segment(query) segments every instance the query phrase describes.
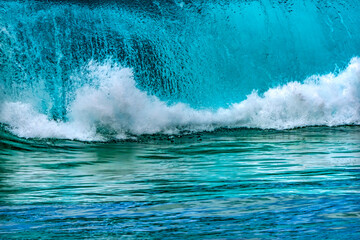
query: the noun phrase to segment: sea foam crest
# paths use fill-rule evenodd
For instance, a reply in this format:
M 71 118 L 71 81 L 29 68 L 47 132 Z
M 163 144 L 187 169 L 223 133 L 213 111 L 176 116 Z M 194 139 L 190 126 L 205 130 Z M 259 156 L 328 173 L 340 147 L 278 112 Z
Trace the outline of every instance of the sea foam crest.
M 69 107 L 68 120 L 64 122 L 49 120 L 47 115 L 37 112 L 29 103 L 4 101 L 0 107 L 0 122 L 6 125 L 11 132 L 21 137 L 30 138 L 56 138 L 85 140 L 90 141 L 94 140 L 123 139 L 135 135 L 161 133 L 168 134 L 175 134 L 187 131 L 194 132 L 198 131 L 211 130 L 221 127 L 243 127 L 269 129 L 284 129 L 307 126 L 325 125 L 332 126 L 352 124 L 360 125 L 360 58 L 353 58 L 347 68 L 338 74 L 316 75 L 307 78 L 303 83 L 297 82 L 292 82 L 276 88 L 271 88 L 260 96 L 255 90 L 242 102 L 233 104 L 227 108 L 220 108 L 216 111 L 206 110 L 196 110 L 185 104 L 179 103 L 170 105 L 154 96 L 150 96 L 137 88 L 130 69 L 114 66 L 108 63 L 104 64 L 90 62 L 83 77 L 90 77 L 98 83 L 81 87 L 77 92 L 74 100 Z

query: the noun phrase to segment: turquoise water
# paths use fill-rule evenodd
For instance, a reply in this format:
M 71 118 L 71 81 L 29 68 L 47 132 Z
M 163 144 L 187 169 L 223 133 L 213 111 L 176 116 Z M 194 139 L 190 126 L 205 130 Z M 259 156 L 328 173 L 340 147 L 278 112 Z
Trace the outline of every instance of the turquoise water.
M 265 238 L 324 239 L 360 239 L 360 127 L 348 127 L 333 128 L 319 127 L 280 131 L 271 131 L 240 129 L 198 134 L 185 137 L 149 136 L 138 142 L 88 143 L 54 140 L 24 140 L 7 135 L 2 137 L 0 156 L 1 160 L 0 218 L 2 223 L 0 227 L 1 238 L 62 238 L 79 239 L 88 238 L 111 239 L 127 238 L 184 239 L 202 238 L 231 239 Z
M 358 0 L 327 1 L 311 0 L 236 0 L 232 1 L 174 0 L 0 0 L 0 239 L 242 239 L 360 239 L 360 5 Z

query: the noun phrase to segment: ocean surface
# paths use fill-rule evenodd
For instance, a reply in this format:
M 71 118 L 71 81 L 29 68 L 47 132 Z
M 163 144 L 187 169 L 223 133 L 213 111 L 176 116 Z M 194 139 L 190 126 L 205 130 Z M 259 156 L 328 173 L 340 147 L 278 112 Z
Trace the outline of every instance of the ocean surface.
M 336 128 L 318 127 L 280 131 L 271 131 L 241 129 L 191 135 L 184 137 L 146 136 L 139 142 L 97 143 L 57 140 L 26 140 L 17 138 L 7 133 L 2 135 L 0 173 L 0 218 L 2 223 L 0 227 L 1 238 L 42 239 L 82 239 L 86 238 L 111 239 L 133 238 L 144 239 L 269 239 L 360 239 L 360 127 L 345 126 Z
M 0 239 L 360 239 L 360 4 L 358 0 L 328 1 L 302 0 L 205 1 L 199 0 L 106 0 L 0 0 Z

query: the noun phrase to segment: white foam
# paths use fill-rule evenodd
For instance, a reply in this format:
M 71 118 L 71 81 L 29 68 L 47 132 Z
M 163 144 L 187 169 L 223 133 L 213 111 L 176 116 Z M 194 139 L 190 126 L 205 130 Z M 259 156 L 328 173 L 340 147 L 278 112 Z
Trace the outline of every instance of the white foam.
M 75 99 L 69 107 L 68 122 L 57 122 L 34 110 L 30 104 L 21 102 L 4 102 L 0 107 L 0 122 L 6 124 L 11 132 L 21 137 L 32 138 L 53 138 L 87 140 L 105 140 L 109 137 L 122 139 L 134 135 L 161 133 L 170 134 L 178 133 L 182 131 L 196 131 L 211 130 L 221 127 L 238 127 L 283 129 L 307 126 L 324 125 L 332 126 L 352 124 L 360 125 L 360 58 L 353 58 L 347 68 L 337 75 L 331 74 L 320 76 L 312 76 L 304 81 L 304 83 L 292 82 L 280 87 L 270 89 L 261 96 L 255 90 L 242 102 L 233 104 L 228 108 L 221 108 L 216 111 L 204 110 L 196 110 L 183 103 L 169 105 L 156 97 L 150 96 L 137 88 L 130 69 L 117 67 L 107 63 L 102 65 L 94 62 L 89 62 L 85 76 L 96 80 L 97 84 L 84 86 L 77 91 Z

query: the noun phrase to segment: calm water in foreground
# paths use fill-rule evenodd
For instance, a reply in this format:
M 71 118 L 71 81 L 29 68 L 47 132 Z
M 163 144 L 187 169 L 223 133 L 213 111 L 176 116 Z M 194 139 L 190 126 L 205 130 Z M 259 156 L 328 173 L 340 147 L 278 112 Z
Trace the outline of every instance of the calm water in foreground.
M 194 239 L 218 238 L 225 239 L 269 238 L 288 239 L 360 239 L 360 126 L 331 128 L 319 127 L 283 131 L 237 130 L 228 130 L 181 137 L 145 137 L 136 142 L 100 143 L 85 143 L 73 141 L 50 140 L 46 141 L 20 139 L 2 131 L 0 146 L 0 238 L 38 239 L 42 238 L 81 239 L 85 238 L 108 239 L 132 238 L 145 239 Z

